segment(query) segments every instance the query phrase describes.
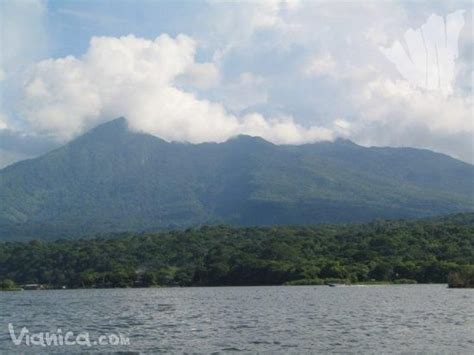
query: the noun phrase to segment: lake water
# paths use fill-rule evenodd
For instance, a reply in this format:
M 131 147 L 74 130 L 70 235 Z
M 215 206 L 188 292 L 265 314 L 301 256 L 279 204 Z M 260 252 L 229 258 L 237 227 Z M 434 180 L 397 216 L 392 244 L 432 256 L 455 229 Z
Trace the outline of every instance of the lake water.
M 320 352 L 325 353 L 357 352 L 368 353 L 395 352 L 415 352 L 474 353 L 474 289 L 447 289 L 445 285 L 407 285 L 403 286 L 327 287 L 323 286 L 275 287 L 171 288 L 0 292 L 0 351 L 65 352 L 82 350 L 89 351 L 168 352 L 228 352 L 232 351 L 282 353 Z M 13 325 L 15 336 L 19 336 L 22 327 L 27 327 L 29 333 L 49 332 L 63 334 L 69 331 L 77 334 L 87 332 L 91 345 L 69 345 L 46 347 L 25 344 L 25 337 L 20 345 L 15 345 L 9 336 L 8 323 Z M 120 335 L 129 338 L 130 345 L 111 345 Z M 100 335 L 107 335 L 108 345 L 93 345 Z M 109 334 L 116 334 L 116 338 L 108 338 Z

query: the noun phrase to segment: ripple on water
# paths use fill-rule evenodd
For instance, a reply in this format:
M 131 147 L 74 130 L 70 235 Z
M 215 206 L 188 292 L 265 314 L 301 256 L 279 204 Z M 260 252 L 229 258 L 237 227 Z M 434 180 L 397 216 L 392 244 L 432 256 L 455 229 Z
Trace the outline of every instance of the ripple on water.
M 96 290 L 26 292 L 0 295 L 0 352 L 27 350 L 14 347 L 6 331 L 8 322 L 28 327 L 35 331 L 46 331 L 58 328 L 76 331 L 89 331 L 93 337 L 101 334 L 122 333 L 130 338 L 131 345 L 120 347 L 95 347 L 99 351 L 152 352 L 267 352 L 271 353 L 328 352 L 397 352 L 474 353 L 473 331 L 474 327 L 474 294 L 471 289 L 452 292 L 442 285 L 415 285 L 410 286 L 356 287 L 335 288 L 321 287 L 264 287 Z

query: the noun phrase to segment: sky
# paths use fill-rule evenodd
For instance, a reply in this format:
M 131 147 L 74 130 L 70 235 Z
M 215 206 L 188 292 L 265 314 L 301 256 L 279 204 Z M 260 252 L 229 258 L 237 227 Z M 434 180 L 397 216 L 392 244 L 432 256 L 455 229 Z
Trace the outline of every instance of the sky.
M 471 1 L 322 1 L 274 0 L 229 2 L 215 1 L 170 1 L 130 0 L 96 1 L 0 0 L 0 167 L 42 154 L 71 140 L 99 124 L 121 116 L 126 117 L 132 130 L 149 133 L 167 140 L 197 143 L 209 141 L 221 142 L 239 134 L 259 136 L 277 144 L 301 144 L 345 138 L 365 146 L 407 146 L 434 150 L 468 162 L 474 163 L 473 140 L 474 128 L 473 105 L 473 6 Z

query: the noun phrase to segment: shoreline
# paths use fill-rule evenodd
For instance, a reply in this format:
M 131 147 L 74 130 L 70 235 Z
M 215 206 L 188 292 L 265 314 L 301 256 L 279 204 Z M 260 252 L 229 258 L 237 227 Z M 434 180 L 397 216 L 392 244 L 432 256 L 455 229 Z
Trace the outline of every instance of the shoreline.
M 35 291 L 65 291 L 88 290 L 105 290 L 144 289 L 172 289 L 195 288 L 246 288 L 269 287 L 332 287 L 328 284 L 313 285 L 309 284 L 307 285 L 237 285 L 205 286 L 201 285 L 197 286 L 162 286 L 140 287 L 96 287 L 74 288 L 46 288 L 35 290 L 29 290 L 21 288 L 15 289 L 0 289 L 0 292 L 20 292 L 27 291 L 25 292 Z M 448 287 L 448 283 L 408 283 L 378 282 L 369 282 L 367 283 L 337 284 L 333 285 L 337 288 L 342 287 L 381 286 L 425 286 L 429 285 L 436 286 L 445 286 L 450 289 L 457 288 L 455 287 Z M 469 288 L 468 286 L 463 288 Z

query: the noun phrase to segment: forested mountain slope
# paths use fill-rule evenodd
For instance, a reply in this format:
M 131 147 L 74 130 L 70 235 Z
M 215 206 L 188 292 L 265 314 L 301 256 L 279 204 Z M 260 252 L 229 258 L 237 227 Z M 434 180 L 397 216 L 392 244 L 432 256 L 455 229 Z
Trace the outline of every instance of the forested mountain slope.
M 239 136 L 222 143 L 185 144 L 167 142 L 151 135 L 129 131 L 125 119 L 121 118 L 99 126 L 68 144 L 39 158 L 23 161 L 0 170 L 0 239 L 53 238 L 119 231 L 136 231 L 218 223 L 241 225 L 304 224 L 327 222 L 369 221 L 378 218 L 414 218 L 474 210 L 474 166 L 431 151 L 407 148 L 365 148 L 345 140 L 302 145 L 274 145 L 260 138 Z

